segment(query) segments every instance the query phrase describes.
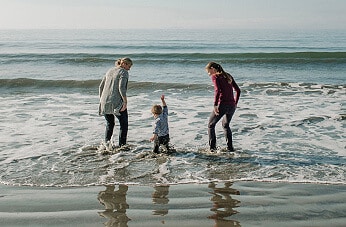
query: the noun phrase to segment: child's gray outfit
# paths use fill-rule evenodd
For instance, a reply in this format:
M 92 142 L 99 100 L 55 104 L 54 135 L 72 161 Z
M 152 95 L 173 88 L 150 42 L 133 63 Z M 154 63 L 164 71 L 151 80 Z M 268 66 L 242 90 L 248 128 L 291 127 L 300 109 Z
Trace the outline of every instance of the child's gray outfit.
M 164 145 L 168 152 L 169 148 L 169 143 L 170 139 L 169 136 L 168 117 L 168 108 L 167 106 L 163 106 L 163 112 L 155 119 L 154 124 L 154 128 L 153 133 L 158 135 L 154 142 L 154 147 L 153 152 L 155 153 L 159 153 L 159 151 L 160 145 Z

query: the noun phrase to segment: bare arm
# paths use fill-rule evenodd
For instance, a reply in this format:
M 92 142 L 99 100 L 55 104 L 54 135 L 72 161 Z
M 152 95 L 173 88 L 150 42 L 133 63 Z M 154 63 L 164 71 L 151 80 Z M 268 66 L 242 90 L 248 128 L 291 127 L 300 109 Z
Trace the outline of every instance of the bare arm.
M 236 91 L 236 95 L 235 102 L 237 106 L 239 100 L 241 91 L 239 87 L 233 78 L 232 83 L 232 85 L 234 89 Z
M 163 95 L 161 97 L 162 104 L 163 106 L 167 106 L 167 105 L 164 98 L 166 97 Z
M 148 140 L 153 141 L 157 138 L 157 134 L 153 133 L 152 137 Z

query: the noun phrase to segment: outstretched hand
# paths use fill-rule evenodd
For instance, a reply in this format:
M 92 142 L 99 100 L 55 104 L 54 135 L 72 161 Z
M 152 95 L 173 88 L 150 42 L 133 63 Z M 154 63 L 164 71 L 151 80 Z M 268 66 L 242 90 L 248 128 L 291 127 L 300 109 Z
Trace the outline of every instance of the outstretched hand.
M 161 96 L 162 105 L 165 106 L 167 106 L 165 100 L 165 96 L 163 93 Z

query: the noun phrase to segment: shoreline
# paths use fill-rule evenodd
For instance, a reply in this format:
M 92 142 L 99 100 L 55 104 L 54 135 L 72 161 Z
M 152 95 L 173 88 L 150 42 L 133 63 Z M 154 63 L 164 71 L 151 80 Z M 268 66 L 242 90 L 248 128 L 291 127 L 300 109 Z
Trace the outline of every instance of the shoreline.
M 150 186 L 130 185 L 118 185 L 58 188 L 52 187 L 40 187 L 0 185 L 0 214 L 2 226 L 156 226 L 256 226 L 343 226 L 346 221 L 346 205 L 342 198 L 346 198 L 346 185 L 294 183 L 278 183 L 247 181 L 239 182 L 222 182 L 203 184 L 157 185 Z

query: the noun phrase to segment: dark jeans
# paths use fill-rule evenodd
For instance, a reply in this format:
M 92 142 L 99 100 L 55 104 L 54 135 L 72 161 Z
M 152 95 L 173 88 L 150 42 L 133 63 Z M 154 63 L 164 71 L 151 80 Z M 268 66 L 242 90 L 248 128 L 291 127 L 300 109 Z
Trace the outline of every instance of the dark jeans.
M 161 144 L 165 146 L 168 152 L 169 150 L 169 140 L 170 142 L 169 133 L 168 135 L 160 137 L 157 137 L 155 141 L 154 142 L 154 147 L 153 152 L 155 153 L 159 153 L 159 148 Z
M 216 140 L 215 127 L 218 122 L 222 117 L 222 125 L 224 132 L 228 149 L 232 152 L 234 150 L 232 140 L 232 132 L 229 125 L 230 125 L 231 120 L 235 111 L 235 107 L 230 105 L 222 105 L 222 103 L 219 107 L 219 115 L 216 115 L 213 110 L 210 116 L 208 126 L 209 143 L 210 149 L 216 149 Z
M 126 108 L 126 110 L 122 112 L 121 111 L 119 116 L 116 116 L 120 124 L 119 141 L 119 146 L 122 146 L 126 144 L 127 143 L 128 123 L 128 113 Z M 106 123 L 105 140 L 106 142 L 110 141 L 113 134 L 113 130 L 115 125 L 115 118 L 114 114 L 105 114 Z

